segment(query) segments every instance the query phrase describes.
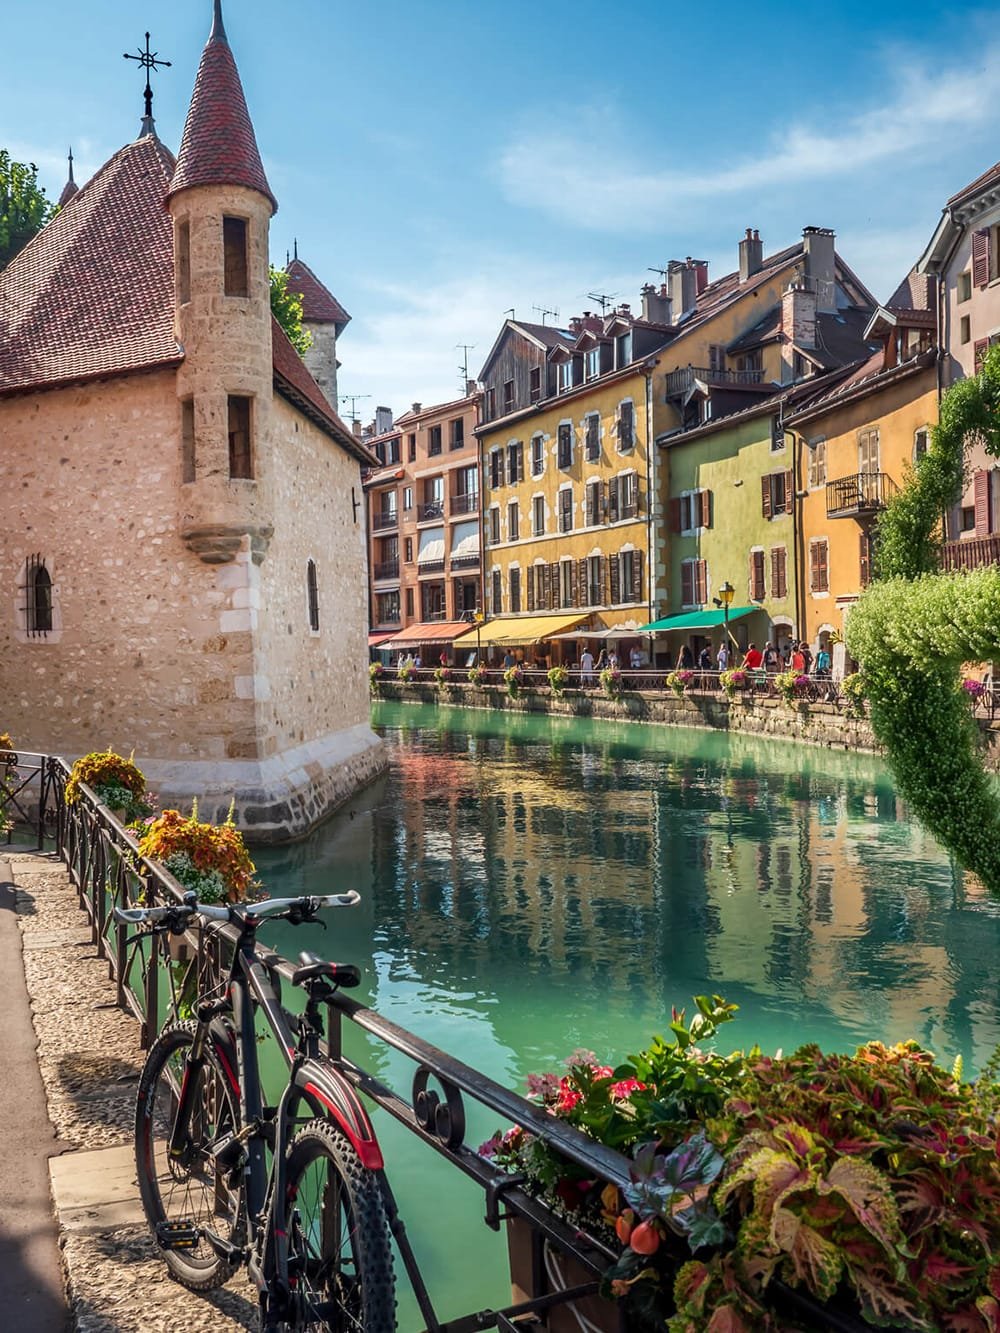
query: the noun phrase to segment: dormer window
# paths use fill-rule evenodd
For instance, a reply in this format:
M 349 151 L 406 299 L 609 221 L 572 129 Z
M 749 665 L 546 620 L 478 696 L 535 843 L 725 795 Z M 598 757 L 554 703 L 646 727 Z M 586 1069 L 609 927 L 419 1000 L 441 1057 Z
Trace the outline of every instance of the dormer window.
M 558 364 L 558 388 L 560 393 L 570 390 L 573 386 L 574 382 L 573 369 L 573 361 L 569 359 Z
M 601 350 L 599 345 L 588 351 L 586 355 L 586 377 L 588 381 L 599 377 L 601 370 Z
M 539 401 L 542 395 L 541 386 L 541 367 L 533 367 L 530 371 L 530 401 L 534 403 Z
M 512 379 L 504 382 L 503 387 L 503 410 L 504 414 L 511 413 L 514 409 L 514 382 Z
M 223 217 L 224 276 L 224 291 L 227 296 L 247 297 L 249 293 L 248 280 L 247 235 L 247 223 L 245 219 L 230 217 Z
M 622 368 L 632 362 L 632 333 L 630 329 L 629 331 L 619 336 L 616 340 L 615 348 L 616 360 L 616 368 Z

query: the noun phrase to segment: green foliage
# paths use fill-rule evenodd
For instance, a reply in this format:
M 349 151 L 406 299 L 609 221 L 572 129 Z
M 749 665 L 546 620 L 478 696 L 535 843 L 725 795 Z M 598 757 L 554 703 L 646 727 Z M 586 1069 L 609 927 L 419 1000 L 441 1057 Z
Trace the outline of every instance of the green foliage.
M 8 151 L 0 148 L 0 271 L 4 268 L 57 211 L 37 182 L 37 167 L 32 163 L 20 163 L 12 160 Z
M 727 696 L 730 700 L 734 698 L 736 693 L 745 689 L 748 683 L 748 673 L 741 668 L 730 668 L 720 673 L 720 682 Z
M 959 677 L 962 662 L 1000 658 L 1000 571 L 989 567 L 965 574 L 938 574 L 941 513 L 959 499 L 964 481 L 965 448 L 971 437 L 980 437 L 991 454 L 1000 455 L 1000 347 L 992 348 L 978 376 L 958 382 L 945 395 L 927 454 L 911 470 L 905 486 L 886 508 L 877 528 L 876 582 L 865 591 L 848 619 L 847 642 L 852 655 L 862 662 L 873 730 L 886 751 L 898 788 L 922 823 L 994 892 L 1000 892 L 1000 799 L 981 762 L 978 731 Z
M 864 716 L 864 704 L 867 697 L 867 690 L 863 673 L 859 671 L 845 676 L 840 685 L 841 692 L 847 704 L 848 711 L 852 716 L 859 717 Z
M 554 694 L 558 695 L 562 694 L 568 682 L 569 674 L 566 668 L 562 666 L 552 666 L 547 673 L 547 677 L 550 687 Z
M 507 686 L 508 693 L 511 698 L 516 698 L 523 684 L 524 675 L 522 667 L 518 664 L 516 664 L 504 669 L 503 678 Z
M 313 340 L 312 333 L 303 327 L 303 302 L 300 294 L 290 289 L 288 283 L 288 274 L 283 270 L 270 266 L 270 300 L 272 312 L 301 357 L 311 348 Z

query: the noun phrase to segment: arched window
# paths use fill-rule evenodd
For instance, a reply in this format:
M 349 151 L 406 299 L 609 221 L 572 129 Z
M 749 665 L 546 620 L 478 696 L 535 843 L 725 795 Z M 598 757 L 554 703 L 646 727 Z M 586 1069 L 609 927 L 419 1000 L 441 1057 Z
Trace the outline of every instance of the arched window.
M 25 626 L 28 634 L 33 637 L 49 634 L 53 628 L 52 605 L 52 582 L 42 556 L 36 555 L 28 557 L 26 569 L 25 586 L 26 599 L 25 610 Z
M 319 632 L 319 616 L 317 575 L 315 561 L 310 558 L 307 563 L 307 592 L 309 623 L 311 631 Z

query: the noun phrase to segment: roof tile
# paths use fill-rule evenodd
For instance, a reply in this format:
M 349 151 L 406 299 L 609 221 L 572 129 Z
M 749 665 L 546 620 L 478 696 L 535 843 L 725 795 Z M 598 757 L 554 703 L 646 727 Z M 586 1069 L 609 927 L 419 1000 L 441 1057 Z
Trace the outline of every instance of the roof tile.
M 319 323 L 333 323 L 338 326 L 338 335 L 351 317 L 327 288 L 304 262 L 296 257 L 286 268 L 289 288 L 303 297 L 303 320 Z

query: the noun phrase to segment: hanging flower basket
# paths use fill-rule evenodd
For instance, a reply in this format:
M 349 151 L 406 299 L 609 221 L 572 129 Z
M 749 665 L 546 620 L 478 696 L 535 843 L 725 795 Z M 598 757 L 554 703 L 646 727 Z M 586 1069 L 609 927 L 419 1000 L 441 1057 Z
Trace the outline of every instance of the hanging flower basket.
M 683 695 L 688 688 L 690 688 L 695 678 L 695 672 L 687 668 L 670 672 L 665 679 L 665 685 L 679 696 Z
M 566 668 L 562 666 L 554 666 L 549 669 L 547 673 L 547 677 L 549 685 L 552 691 L 556 696 L 560 696 L 565 689 L 569 679 L 569 674 Z
M 749 681 L 748 673 L 740 668 L 731 668 L 720 673 L 720 684 L 731 701 L 736 694 L 746 689 Z
M 68 805 L 76 804 L 82 797 L 82 784 L 88 785 L 103 803 L 115 812 L 122 823 L 130 823 L 149 816 L 153 809 L 153 801 L 147 796 L 145 776 L 130 758 L 126 759 L 110 750 L 103 752 L 93 752 L 75 761 L 65 788 L 65 800 Z
M 373 696 L 379 696 L 382 679 L 384 675 L 384 668 L 382 662 L 372 662 L 369 667 L 369 671 L 370 691 Z
M 609 667 L 601 670 L 599 679 L 606 695 L 610 698 L 618 698 L 622 691 L 622 675 L 620 669 L 616 667 Z
M 190 816 L 185 817 L 176 810 L 165 810 L 156 818 L 147 821 L 139 840 L 139 851 L 142 856 L 160 861 L 184 887 L 195 892 L 202 902 L 242 902 L 258 885 L 254 878 L 255 867 L 249 855 L 242 835 L 233 822 L 232 808 L 225 824 L 217 825 L 199 821 L 195 804 Z
M 488 677 L 488 670 L 486 666 L 481 663 L 470 668 L 467 673 L 467 678 L 470 684 L 479 685 L 485 685 Z
M 511 698 L 516 698 L 523 684 L 524 675 L 523 670 L 519 665 L 514 665 L 506 669 L 503 674 L 503 678 L 507 686 L 508 692 Z

